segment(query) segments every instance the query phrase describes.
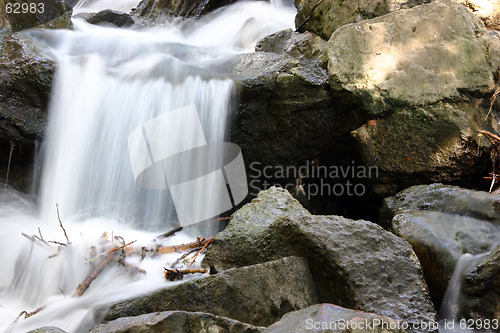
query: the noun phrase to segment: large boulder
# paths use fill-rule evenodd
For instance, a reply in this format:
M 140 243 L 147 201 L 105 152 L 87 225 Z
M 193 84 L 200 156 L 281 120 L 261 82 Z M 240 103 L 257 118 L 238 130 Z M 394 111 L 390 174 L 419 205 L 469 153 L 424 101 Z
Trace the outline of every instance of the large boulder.
M 240 322 L 236 320 L 224 317 L 216 316 L 207 313 L 197 312 L 170 311 L 161 312 L 146 314 L 134 317 L 119 318 L 108 323 L 99 325 L 90 330 L 89 333 L 124 333 L 137 332 L 160 333 L 169 332 L 167 333 L 206 332 L 248 333 L 258 333 L 263 331 L 264 327 L 258 327 Z
M 298 10 L 295 20 L 295 24 L 300 32 L 310 31 L 320 36 L 326 40 L 328 40 L 334 31 L 344 25 L 384 15 L 393 11 L 414 6 L 428 2 L 424 0 L 412 0 L 408 1 L 400 0 L 370 0 L 366 1 L 360 0 L 347 0 L 343 1 L 331 0 L 325 0 L 321 1 L 315 0 L 295 0 L 295 5 Z
M 160 16 L 180 16 L 185 17 L 196 16 L 200 16 L 223 6 L 227 5 L 236 1 L 237 0 L 142 0 L 137 7 L 133 11 L 135 14 L 149 18 L 156 18 Z
M 72 28 L 71 20 L 72 8 L 61 0 L 40 0 L 27 2 L 18 0 L 12 1 L 5 0 L 0 0 L 0 32 L 14 32 L 26 29 L 38 27 L 59 29 L 64 28 Z M 23 7 L 27 5 L 29 7 Z
M 465 7 L 455 2 L 444 0 L 390 13 L 373 19 L 343 26 L 333 33 L 328 43 L 329 68 L 329 82 L 335 97 L 359 106 L 358 111 L 366 123 L 351 133 L 364 165 L 379 167 L 380 178 L 375 184 L 374 191 L 382 196 L 392 195 L 402 188 L 411 185 L 439 181 L 471 184 L 488 172 L 489 147 L 487 141 L 479 141 L 476 130 L 489 129 L 497 123 L 491 117 L 485 121 L 489 103 L 480 103 L 488 100 L 495 85 L 494 78 L 499 67 L 500 55 L 500 41 L 489 34 L 480 20 Z
M 306 260 L 298 257 L 291 257 L 246 267 L 228 270 L 214 276 L 193 280 L 168 288 L 160 290 L 148 295 L 129 300 L 123 301 L 113 305 L 105 317 L 108 321 L 123 317 L 135 316 L 152 312 L 177 310 L 186 311 L 200 311 L 231 318 L 258 326 L 267 326 L 275 322 L 284 314 L 290 311 L 297 310 L 317 303 L 317 298 L 310 272 Z
M 26 189 L 31 183 L 30 176 L 35 147 L 44 135 L 47 121 L 47 111 L 55 65 L 38 45 L 36 41 L 24 35 L 18 34 L 5 34 L 0 39 L 0 182 L 4 182 L 7 171 L 11 148 L 13 147 L 9 180 L 16 180 L 8 183 L 18 188 Z
M 237 267 L 292 255 L 306 256 L 309 264 L 320 301 L 337 304 L 346 307 L 376 313 L 407 322 L 435 320 L 434 308 L 429 298 L 419 262 L 410 245 L 402 239 L 384 230 L 376 224 L 361 220 L 355 221 L 337 216 L 313 216 L 306 213 L 302 215 L 298 204 L 287 191 L 273 187 L 260 193 L 258 197 L 235 213 L 226 229 L 215 237 L 204 259 L 203 264 L 224 268 Z M 289 205 L 278 204 L 290 201 Z
M 465 274 L 464 282 L 462 286 L 461 309 L 461 317 L 484 320 L 487 319 L 500 321 L 500 245 L 496 249 L 484 257 L 473 267 Z
M 264 330 L 263 333 L 347 333 L 355 332 L 358 333 L 373 333 L 377 332 L 392 333 L 402 333 L 406 332 L 402 324 L 389 317 L 379 315 L 365 312 L 352 310 L 329 304 L 317 304 L 310 307 L 285 314 L 282 319 Z
M 445 100 L 461 101 L 468 100 L 467 94 L 483 94 L 491 92 L 494 87 L 493 73 L 498 70 L 499 55 L 497 48 L 488 50 L 489 43 L 500 43 L 497 39 L 490 37 L 482 22 L 463 6 L 453 1 L 443 0 L 405 10 L 394 12 L 378 18 L 344 26 L 336 31 L 330 38 L 328 45 L 330 86 L 336 91 L 342 91 L 354 101 L 360 103 L 368 113 L 378 116 L 405 106 L 422 106 Z

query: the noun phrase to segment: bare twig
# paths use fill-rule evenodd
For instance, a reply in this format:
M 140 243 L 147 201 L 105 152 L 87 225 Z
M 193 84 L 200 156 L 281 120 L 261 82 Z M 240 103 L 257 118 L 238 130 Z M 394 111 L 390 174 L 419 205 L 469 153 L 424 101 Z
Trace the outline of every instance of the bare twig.
M 490 107 L 488 112 L 484 119 L 486 121 L 492 110 L 494 102 L 495 102 L 497 96 L 500 92 L 500 87 L 496 89 L 494 93 L 490 99 Z
M 197 247 L 199 248 L 195 248 L 185 253 L 175 261 L 172 263 L 171 268 L 175 268 L 176 265 L 181 261 L 187 257 L 191 254 L 199 251 L 203 248 L 201 247 Z
M 36 314 L 45 308 L 45 305 L 43 305 L 31 312 L 23 311 L 18 315 L 18 318 L 24 315 L 24 319 L 26 319 Z
M 67 245 L 68 244 L 72 243 L 70 242 L 65 229 L 63 225 L 60 217 L 59 212 L 58 204 L 56 202 L 56 207 L 58 219 L 60 224 L 60 226 L 62 229 L 64 233 L 65 237 L 67 241 Z
M 170 269 L 164 268 L 165 272 L 164 276 L 167 280 L 171 281 L 182 280 L 185 274 L 189 274 L 202 273 L 202 274 L 209 273 L 210 275 L 214 275 L 218 273 L 219 272 L 215 269 L 216 268 L 212 266 L 208 269 L 185 269 L 181 270 L 175 269 Z
M 215 236 L 212 236 L 205 244 L 202 248 L 195 256 L 189 266 L 190 267 L 191 267 L 193 263 L 194 263 L 196 259 L 203 250 L 205 249 Z

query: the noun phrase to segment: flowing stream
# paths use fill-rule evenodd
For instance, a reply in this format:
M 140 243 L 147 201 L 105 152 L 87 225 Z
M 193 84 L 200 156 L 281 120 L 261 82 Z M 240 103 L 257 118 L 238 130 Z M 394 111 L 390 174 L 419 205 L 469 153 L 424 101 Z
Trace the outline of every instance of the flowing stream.
M 281 2 L 245 1 L 224 8 L 197 20 L 178 20 L 155 27 L 112 28 L 95 26 L 74 18 L 74 31 L 32 31 L 27 33 L 43 42 L 58 64 L 51 100 L 49 124 L 39 159 L 41 174 L 39 195 L 34 198 L 23 196 L 9 189 L 0 191 L 0 254 L 2 265 L 0 276 L 0 331 L 23 332 L 42 326 L 57 326 L 69 332 L 86 332 L 94 323 L 93 310 L 99 305 L 150 291 L 174 283 L 163 280 L 163 267 L 173 262 L 179 255 L 130 260 L 146 270 L 148 275 L 125 273 L 124 267 L 110 267 L 96 279 L 82 297 L 70 297 L 90 271 L 89 248 L 99 242 L 104 232 L 111 238 L 118 234 L 127 242 L 137 240 L 137 244 L 148 246 L 157 235 L 179 224 L 169 190 L 142 190 L 134 181 L 127 144 L 130 133 L 145 122 L 166 112 L 190 105 L 196 107 L 206 140 L 220 142 L 228 139 L 227 121 L 234 108 L 235 88 L 227 69 L 241 53 L 252 52 L 258 39 L 277 31 L 292 27 L 296 9 Z M 137 3 L 100 0 L 78 2 L 77 11 L 94 11 L 107 8 L 126 10 Z M 191 234 L 179 233 L 162 244 L 179 244 L 191 241 L 196 233 L 212 234 L 218 230 L 210 226 L 203 229 L 192 229 Z M 55 210 L 58 204 L 60 217 L 71 245 L 63 247 L 34 240 L 33 234 L 45 241 L 67 242 Z M 44 309 L 28 319 L 16 319 L 21 311 L 32 311 L 44 305 Z M 179 128 L 166 134 L 166 140 L 182 136 L 186 129 Z

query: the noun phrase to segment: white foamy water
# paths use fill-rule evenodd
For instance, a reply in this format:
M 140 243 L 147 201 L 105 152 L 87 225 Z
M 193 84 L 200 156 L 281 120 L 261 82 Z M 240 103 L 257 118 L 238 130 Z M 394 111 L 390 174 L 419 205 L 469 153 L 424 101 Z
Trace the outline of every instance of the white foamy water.
M 138 258 L 127 258 L 149 272 L 146 276 L 130 273 L 118 265 L 109 268 L 95 280 L 82 297 L 70 297 L 90 271 L 89 248 L 99 242 L 102 234 L 122 236 L 126 243 L 136 240 L 138 245 L 150 245 L 155 236 L 177 225 L 175 210 L 168 191 L 140 189 L 136 186 L 131 169 L 127 144 L 128 135 L 146 121 L 166 112 L 191 104 L 196 105 L 207 142 L 228 140 L 227 122 L 234 109 L 235 86 L 227 73 L 228 65 L 239 54 L 252 51 L 257 41 L 265 35 L 293 26 L 295 9 L 278 2 L 261 2 L 237 3 L 198 20 L 177 21 L 173 24 L 166 23 L 154 28 L 131 27 L 127 29 L 93 26 L 79 20 L 74 21 L 75 31 L 55 31 L 31 32 L 32 36 L 44 42 L 58 64 L 51 101 L 49 124 L 42 150 L 42 168 L 39 197 L 26 199 L 6 189 L 0 195 L 0 254 L 2 265 L 0 276 L 0 331 L 23 332 L 46 325 L 57 326 L 69 332 L 85 332 L 93 323 L 93 310 L 98 304 L 107 303 L 170 285 L 163 277 L 163 268 L 173 262 L 180 254 L 145 259 L 142 263 Z M 44 239 L 66 242 L 56 214 L 56 202 L 71 245 L 63 248 L 57 256 L 48 258 L 58 252 L 58 246 L 31 242 L 22 235 L 39 235 L 39 227 Z M 120 10 L 132 5 L 129 1 L 113 2 L 114 7 L 101 1 L 92 1 L 79 7 L 109 7 Z M 181 233 L 167 240 L 163 244 L 181 244 L 192 240 L 196 230 L 192 230 L 190 236 Z M 47 306 L 34 316 L 14 322 L 21 311 L 32 311 L 43 304 Z M 167 134 L 175 137 L 184 134 L 183 128 Z M 207 235 L 215 232 L 215 228 L 204 228 Z

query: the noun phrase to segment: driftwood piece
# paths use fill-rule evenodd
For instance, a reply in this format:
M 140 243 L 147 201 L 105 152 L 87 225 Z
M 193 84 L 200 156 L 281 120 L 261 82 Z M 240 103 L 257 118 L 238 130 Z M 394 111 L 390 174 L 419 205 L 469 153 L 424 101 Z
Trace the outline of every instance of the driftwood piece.
M 174 245 L 155 247 L 155 249 L 145 249 L 145 250 L 141 247 L 127 247 L 125 250 L 127 255 L 140 255 L 146 252 L 167 253 L 171 253 L 187 251 L 191 249 L 199 247 L 203 247 L 208 241 L 203 237 L 197 238 L 197 240 L 193 242 L 188 243 L 179 245 Z
M 219 272 L 215 269 L 216 268 L 212 266 L 208 269 L 185 269 L 181 270 L 175 269 L 170 269 L 164 268 L 165 272 L 164 276 L 167 280 L 171 281 L 182 280 L 185 274 L 189 274 L 202 273 L 202 274 L 209 273 L 210 275 L 214 275 L 218 273 Z
M 111 251 L 102 258 L 99 263 L 95 265 L 91 272 L 85 279 L 77 288 L 77 289 L 73 295 L 73 297 L 82 296 L 84 292 L 88 289 L 91 284 L 99 275 L 112 261 L 116 259 L 118 255 L 115 251 Z

